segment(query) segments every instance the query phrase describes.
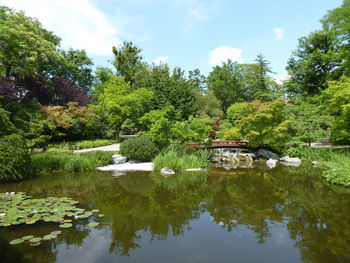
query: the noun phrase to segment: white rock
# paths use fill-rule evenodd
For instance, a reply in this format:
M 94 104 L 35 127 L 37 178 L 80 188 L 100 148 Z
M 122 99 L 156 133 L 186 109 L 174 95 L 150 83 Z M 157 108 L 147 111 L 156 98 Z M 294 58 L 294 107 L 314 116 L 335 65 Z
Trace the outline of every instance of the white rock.
M 273 168 L 276 167 L 277 161 L 277 160 L 270 158 L 266 163 L 266 164 L 269 168 Z
M 114 165 L 115 164 L 122 164 L 127 162 L 127 158 L 121 155 L 113 155 L 112 157 Z
M 170 169 L 166 168 L 162 168 L 161 171 L 160 171 L 163 176 L 168 176 L 173 175 L 176 173 Z
M 290 163 L 300 164 L 301 162 L 302 161 L 298 158 L 292 158 L 288 156 L 287 156 L 280 158 L 280 160 L 281 162 Z
M 320 166 L 320 163 L 317 161 L 313 161 L 312 164 L 315 168 L 316 167 Z
M 97 170 L 104 171 L 153 171 L 153 163 L 151 162 L 146 162 L 142 163 L 136 163 L 132 164 L 128 163 L 114 165 L 110 165 L 96 168 Z

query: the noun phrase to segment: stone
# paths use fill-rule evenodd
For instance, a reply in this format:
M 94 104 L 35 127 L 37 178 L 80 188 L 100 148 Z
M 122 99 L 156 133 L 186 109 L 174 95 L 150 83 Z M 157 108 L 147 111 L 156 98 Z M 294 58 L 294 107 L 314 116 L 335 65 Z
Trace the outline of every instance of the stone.
M 166 168 L 162 168 L 161 171 L 160 171 L 163 176 L 168 176 L 173 175 L 176 173 L 170 169 Z
M 316 167 L 320 166 L 320 163 L 317 161 L 313 161 L 312 164 L 315 168 Z
M 282 162 L 289 163 L 299 163 L 300 165 L 301 161 L 299 158 L 292 158 L 288 156 L 287 156 L 280 158 L 281 163 Z
M 266 163 L 266 164 L 269 168 L 273 168 L 276 167 L 277 161 L 277 160 L 270 158 Z
M 186 169 L 185 171 L 192 172 L 206 172 L 207 170 L 208 169 L 196 168 L 188 168 L 190 169 Z
M 112 157 L 114 165 L 115 164 L 122 164 L 127 162 L 127 158 L 121 155 L 113 155 Z
M 257 153 L 258 156 L 261 157 L 262 157 L 268 160 L 268 159 L 272 159 L 277 160 L 279 159 L 278 155 L 268 150 L 264 149 L 259 149 Z

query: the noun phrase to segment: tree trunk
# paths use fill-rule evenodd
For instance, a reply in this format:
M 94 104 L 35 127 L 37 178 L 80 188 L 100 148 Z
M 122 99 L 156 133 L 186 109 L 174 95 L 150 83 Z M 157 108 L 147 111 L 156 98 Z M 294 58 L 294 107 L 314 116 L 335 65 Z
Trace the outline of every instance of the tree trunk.
M 119 133 L 120 135 L 121 125 L 117 124 L 116 123 L 115 130 L 115 135 L 116 139 L 119 139 L 120 138 Z
M 11 67 L 12 66 L 6 66 L 6 77 L 9 78 L 10 77 Z

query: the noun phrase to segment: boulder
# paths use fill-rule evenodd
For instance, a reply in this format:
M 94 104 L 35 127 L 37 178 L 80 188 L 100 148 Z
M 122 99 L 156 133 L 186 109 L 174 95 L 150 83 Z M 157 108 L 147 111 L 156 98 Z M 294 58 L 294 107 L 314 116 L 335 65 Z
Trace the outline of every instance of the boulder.
M 320 166 L 320 163 L 317 161 L 313 161 L 312 164 L 315 168 L 316 167 Z
M 271 159 L 277 160 L 279 159 L 278 155 L 277 155 L 274 153 L 268 150 L 264 149 L 259 149 L 259 151 L 257 153 L 258 156 L 261 157 L 262 157 L 268 160 Z
M 166 168 L 162 168 L 161 171 L 160 171 L 163 176 L 168 176 L 173 175 L 176 173 L 170 169 Z
M 280 158 L 281 163 L 282 162 L 289 163 L 297 164 L 301 164 L 301 160 L 298 158 L 292 158 L 288 156 L 287 156 Z
M 277 161 L 277 160 L 270 158 L 266 163 L 266 164 L 269 168 L 273 168 L 276 167 Z
M 115 164 L 122 164 L 127 162 L 127 158 L 121 155 L 113 155 L 112 157 L 114 165 Z

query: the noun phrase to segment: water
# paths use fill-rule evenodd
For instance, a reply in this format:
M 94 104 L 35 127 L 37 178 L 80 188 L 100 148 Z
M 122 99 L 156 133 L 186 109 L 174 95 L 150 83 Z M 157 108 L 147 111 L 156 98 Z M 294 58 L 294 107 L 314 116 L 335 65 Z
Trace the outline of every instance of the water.
M 42 175 L 32 179 L 17 183 L 0 185 L 0 192 L 15 191 L 24 191 L 33 197 L 64 196 L 71 197 L 78 201 L 80 206 L 87 209 L 98 209 L 106 216 L 101 218 L 96 217 L 74 221 L 72 229 L 59 229 L 58 223 L 41 223 L 0 228 L 0 262 L 168 262 L 322 262 L 350 262 L 350 190 L 342 187 L 330 185 L 320 176 L 321 170 L 310 166 L 296 167 L 279 166 L 271 170 L 264 166 L 252 169 L 240 169 L 232 171 L 226 171 L 222 169 L 211 169 L 208 174 L 179 174 L 166 178 L 154 173 L 131 173 L 117 177 L 108 172 Z M 27 235 L 43 236 L 55 230 L 62 230 L 62 234 L 52 241 L 43 241 L 39 247 L 32 247 L 27 244 L 9 245 L 9 241 Z M 98 227 L 90 227 L 86 225 L 93 220 L 101 223 Z

